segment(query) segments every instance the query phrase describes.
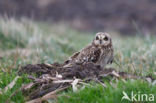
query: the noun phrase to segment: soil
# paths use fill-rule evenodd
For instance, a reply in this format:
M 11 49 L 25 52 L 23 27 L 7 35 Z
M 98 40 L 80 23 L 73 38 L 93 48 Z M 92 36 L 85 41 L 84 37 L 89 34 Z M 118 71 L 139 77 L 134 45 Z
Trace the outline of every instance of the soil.
M 98 66 L 97 66 L 92 63 L 86 63 L 81 65 L 77 64 L 74 65 L 70 67 L 63 67 L 63 64 L 55 63 L 53 64 L 37 64 L 35 65 L 29 64 L 21 68 L 22 69 L 18 72 L 21 73 L 33 74 L 35 73 L 38 77 L 44 74 L 48 74 L 52 76 L 53 77 L 55 77 L 57 73 L 62 75 L 62 78 L 74 78 L 74 77 L 83 79 L 84 78 L 93 77 L 97 77 L 101 72 L 105 72 L 107 71 L 103 71 L 103 69 Z
M 21 68 L 19 71 L 19 75 L 23 74 L 21 73 L 26 73 L 28 74 L 28 78 L 32 80 L 32 82 L 21 87 L 21 89 L 26 98 L 32 102 L 29 103 L 35 103 L 31 101 L 40 101 L 47 100 L 47 98 L 50 98 L 53 96 L 55 97 L 56 93 L 54 92 L 66 89 L 69 87 L 76 85 L 80 82 L 79 81 L 87 83 L 92 80 L 96 81 L 96 82 L 101 84 L 105 87 L 106 87 L 103 81 L 104 79 L 107 80 L 111 81 L 113 78 L 118 79 L 120 78 L 125 79 L 145 79 L 146 81 L 146 77 L 144 77 L 136 76 L 136 75 L 124 72 L 118 72 L 113 68 L 102 68 L 99 66 L 92 64 L 94 63 L 89 62 L 88 63 L 80 64 L 74 64 L 73 66 L 69 67 L 65 67 L 64 64 L 55 63 L 51 64 L 34 64 L 36 65 L 29 64 L 25 66 L 21 67 Z M 154 79 L 150 76 L 147 77 L 152 80 Z M 76 80 L 78 80 L 78 81 L 75 85 Z M 52 94 L 54 95 L 51 96 L 51 93 Z M 12 94 L 15 95 L 16 93 Z M 35 76 L 33 75 L 36 74 Z

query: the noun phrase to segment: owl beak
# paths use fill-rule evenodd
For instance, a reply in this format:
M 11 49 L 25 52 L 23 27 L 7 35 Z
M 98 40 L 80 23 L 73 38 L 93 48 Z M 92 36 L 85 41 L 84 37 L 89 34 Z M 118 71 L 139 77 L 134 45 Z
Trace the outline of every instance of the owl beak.
M 102 42 L 102 40 L 100 40 L 100 45 Z

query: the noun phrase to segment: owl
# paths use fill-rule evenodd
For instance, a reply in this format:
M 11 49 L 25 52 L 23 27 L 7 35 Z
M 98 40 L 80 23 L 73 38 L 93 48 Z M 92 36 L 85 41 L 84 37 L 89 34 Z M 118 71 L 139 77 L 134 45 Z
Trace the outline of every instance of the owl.
M 87 46 L 78 52 L 74 53 L 66 62 L 65 60 L 65 64 L 64 67 L 69 67 L 73 65 L 74 64 L 81 64 L 89 62 L 95 63 L 94 64 L 99 66 L 103 68 L 108 64 L 113 62 L 113 49 L 111 36 L 107 33 L 103 32 L 98 32 L 95 36 L 92 42 Z

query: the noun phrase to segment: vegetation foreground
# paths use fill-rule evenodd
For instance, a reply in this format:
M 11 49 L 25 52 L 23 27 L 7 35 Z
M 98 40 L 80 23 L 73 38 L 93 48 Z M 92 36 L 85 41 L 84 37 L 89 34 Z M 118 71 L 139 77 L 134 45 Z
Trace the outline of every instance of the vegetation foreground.
M 10 102 L 21 103 L 25 102 L 25 99 L 20 90 L 15 96 L 11 97 L 11 95 L 17 91 L 22 85 L 30 82 L 30 80 L 26 78 L 26 75 L 22 75 L 17 81 L 15 85 L 10 89 L 4 88 L 15 78 L 20 67 L 27 64 L 46 63 L 52 63 L 56 61 L 61 63 L 67 58 L 74 52 L 79 50 L 91 42 L 94 36 L 94 33 L 88 33 L 78 32 L 71 28 L 69 28 L 63 24 L 53 25 L 42 23 L 35 23 L 29 20 L 24 19 L 20 21 L 17 21 L 13 19 L 0 19 L 0 103 L 5 103 L 9 98 Z M 75 103 L 75 101 L 78 103 L 112 103 L 116 102 L 120 103 L 131 103 L 132 101 L 124 99 L 122 101 L 123 92 L 127 93 L 127 95 L 131 98 L 132 92 L 136 94 L 136 100 L 142 99 L 141 96 L 143 94 L 147 94 L 147 99 L 146 97 L 142 98 L 145 103 L 154 102 L 156 99 L 156 84 L 150 80 L 145 81 L 141 80 L 126 80 L 128 81 L 122 80 L 116 81 L 112 80 L 111 83 L 106 81 L 107 88 L 104 88 L 102 85 L 91 82 L 90 84 L 83 89 L 73 93 L 72 89 L 68 89 L 67 91 L 61 92 L 57 100 L 58 103 Z M 124 37 L 112 35 L 115 52 L 115 61 L 112 65 L 108 65 L 108 67 L 113 67 L 118 71 L 122 71 L 134 74 L 141 76 L 152 76 L 155 81 L 156 75 L 156 37 L 146 36 L 148 37 L 142 36 L 128 37 Z M 150 101 L 150 94 L 154 94 L 154 101 Z M 54 102 L 51 100 L 49 100 L 49 103 Z

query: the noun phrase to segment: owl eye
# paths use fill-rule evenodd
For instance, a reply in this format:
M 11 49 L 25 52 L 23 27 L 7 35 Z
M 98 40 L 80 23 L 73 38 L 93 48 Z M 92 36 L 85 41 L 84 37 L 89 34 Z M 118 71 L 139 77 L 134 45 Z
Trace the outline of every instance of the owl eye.
M 97 35 L 96 40 L 99 40 L 99 37 Z
M 104 40 L 107 41 L 108 41 L 108 37 L 104 37 Z

